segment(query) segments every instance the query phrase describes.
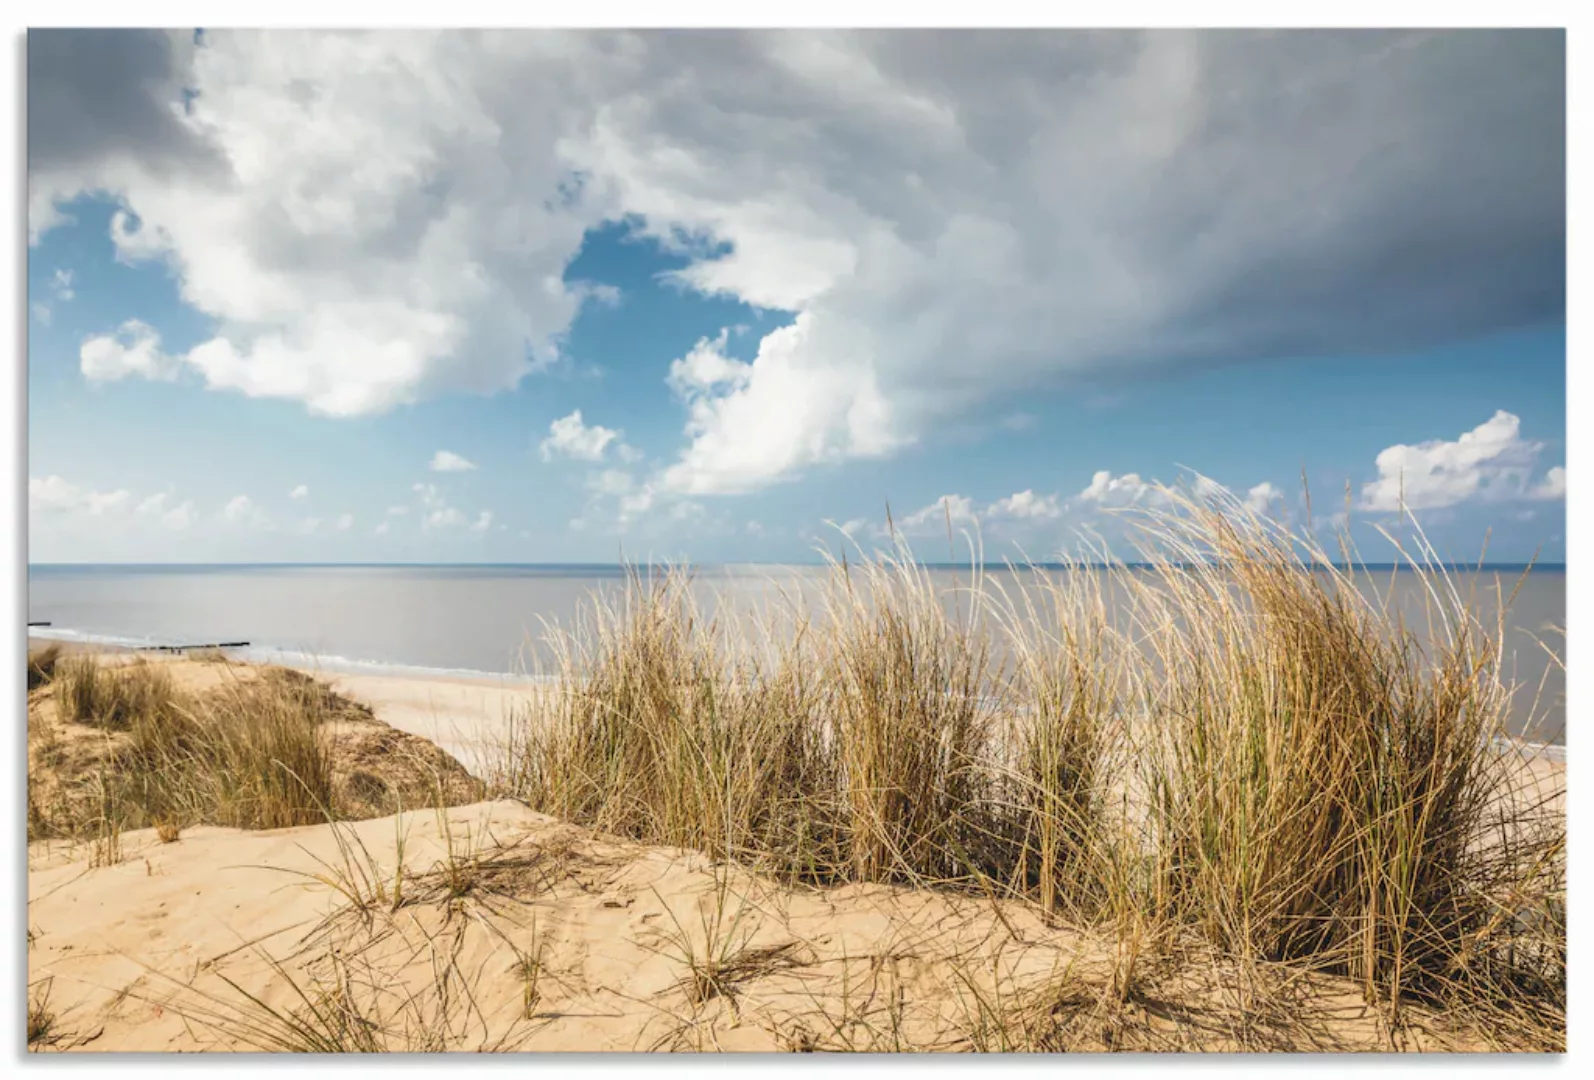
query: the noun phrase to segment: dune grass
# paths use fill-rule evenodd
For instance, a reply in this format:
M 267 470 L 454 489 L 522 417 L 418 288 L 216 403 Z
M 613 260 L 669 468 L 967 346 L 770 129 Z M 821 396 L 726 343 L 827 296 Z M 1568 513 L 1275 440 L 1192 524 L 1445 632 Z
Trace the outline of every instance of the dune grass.
M 1408 627 L 1365 572 L 1335 568 L 1349 561 L 1223 497 L 1172 490 L 1134 521 L 1142 566 L 1035 570 L 992 584 L 974 567 L 949 596 L 902 543 L 866 558 L 833 560 L 817 606 L 796 600 L 753 617 L 699 607 L 686 571 L 633 572 L 619 595 L 596 597 L 576 625 L 553 628 L 555 688 L 532 700 L 501 752 L 495 784 L 541 811 L 639 840 L 695 848 L 801 883 L 885 882 L 972 890 L 1035 902 L 1053 917 L 1117 930 L 1123 959 L 1115 994 L 1133 995 L 1138 957 L 1192 940 L 1243 965 L 1289 964 L 1354 979 L 1391 1017 L 1409 999 L 1487 1010 L 1542 1028 L 1547 1045 L 1564 1036 L 1564 818 L 1556 806 L 1520 797 L 1521 756 L 1501 749 L 1511 690 L 1501 673 L 1502 624 L 1485 625 L 1420 538 L 1405 571 L 1428 595 L 1428 626 Z
M 93 839 L 110 861 L 119 831 L 153 826 L 174 840 L 186 826 L 204 823 L 249 828 L 273 828 L 320 823 L 333 802 L 331 764 L 322 727 L 336 706 L 311 683 L 266 673 L 263 678 L 230 682 L 206 694 L 181 693 L 161 664 L 142 662 L 112 664 L 86 653 L 58 661 L 53 684 L 62 719 L 100 731 L 100 741 L 91 746 L 93 761 L 88 783 L 59 785 L 53 805 L 30 816 L 30 828 L 42 834 Z
M 30 649 L 27 659 L 27 687 L 30 692 L 47 684 L 53 679 L 56 666 L 63 654 L 63 648 L 58 644 L 53 643 L 37 649 Z

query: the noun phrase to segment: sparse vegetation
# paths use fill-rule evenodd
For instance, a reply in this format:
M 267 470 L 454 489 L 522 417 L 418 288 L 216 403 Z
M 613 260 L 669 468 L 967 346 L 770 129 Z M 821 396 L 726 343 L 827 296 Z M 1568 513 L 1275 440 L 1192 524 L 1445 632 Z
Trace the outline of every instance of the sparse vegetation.
M 58 644 L 51 644 L 38 649 L 30 650 L 27 663 L 28 689 L 30 693 L 34 690 L 49 683 L 54 678 L 55 668 L 63 653 L 62 647 Z
M 120 832 L 154 826 L 163 842 L 172 842 L 190 825 L 212 824 L 246 828 L 277 828 L 320 823 L 328 818 L 372 817 L 400 809 L 406 799 L 422 804 L 436 790 L 451 805 L 479 796 L 480 786 L 435 748 L 374 722 L 366 711 L 308 676 L 282 669 L 226 671 L 218 684 L 199 693 L 176 688 L 165 663 L 141 661 L 119 664 L 85 653 L 57 661 L 50 692 L 56 718 L 30 715 L 29 836 L 92 840 L 98 852 L 113 863 Z
M 56 1016 L 50 1005 L 50 998 L 54 980 L 46 979 L 29 987 L 27 1022 L 27 1046 L 30 1051 L 47 1048 L 60 1040 Z

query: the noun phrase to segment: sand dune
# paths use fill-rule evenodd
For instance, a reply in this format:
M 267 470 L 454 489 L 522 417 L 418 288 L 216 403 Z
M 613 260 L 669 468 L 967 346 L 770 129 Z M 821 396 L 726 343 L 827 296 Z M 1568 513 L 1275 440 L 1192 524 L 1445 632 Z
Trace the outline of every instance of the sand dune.
M 29 846 L 27 971 L 31 998 L 47 1002 L 52 1027 L 41 1048 L 117 1051 L 340 1049 L 598 1051 L 1008 1049 L 1019 1043 L 1059 1049 L 1490 1049 L 1498 1039 L 1410 1009 L 1395 1035 L 1348 981 L 1286 973 L 1290 1008 L 1274 1009 L 1266 971 L 1242 973 L 1172 942 L 1132 958 L 1118 938 L 1045 924 L 1033 906 L 970 895 L 869 885 L 824 890 L 787 887 L 699 854 L 607 837 L 500 800 L 345 823 L 261 832 L 198 826 L 163 844 L 152 829 L 124 834 L 119 862 L 95 866 L 87 846 L 40 840 Z M 454 680 L 350 675 L 330 677 L 337 690 L 371 707 L 375 721 L 436 742 L 475 769 L 525 687 Z M 198 690 L 233 676 L 227 665 L 167 660 L 181 685 Z M 1540 763 L 1528 775 L 1560 781 Z
M 502 801 L 354 823 L 265 832 L 200 827 L 165 845 L 150 832 L 127 835 L 120 864 L 90 869 L 83 854 L 34 845 L 29 883 L 29 984 L 48 980 L 61 1048 L 130 1051 L 287 1049 L 315 1038 L 356 1040 L 347 1023 L 388 1049 L 652 1050 L 1001 1049 L 1000 1027 L 1032 1002 L 1077 1039 L 1074 1049 L 1229 1047 L 1230 998 L 1215 967 L 1210 986 L 1182 977 L 1120 1007 L 1112 998 L 1114 954 L 1101 940 L 1043 924 L 1027 906 L 878 886 L 792 891 L 690 853 L 604 838 Z M 1376 1017 L 1347 985 L 1324 979 L 1276 1038 L 1296 1048 L 1382 1049 L 1390 1046 Z M 402 862 L 402 900 L 355 906 L 330 881 L 357 879 L 370 860 L 389 887 Z M 1461 1034 L 1403 1032 L 1406 1048 L 1470 1045 Z M 302 1031 L 270 1017 L 298 1014 Z M 1251 1019 L 1265 1033 L 1266 1009 Z

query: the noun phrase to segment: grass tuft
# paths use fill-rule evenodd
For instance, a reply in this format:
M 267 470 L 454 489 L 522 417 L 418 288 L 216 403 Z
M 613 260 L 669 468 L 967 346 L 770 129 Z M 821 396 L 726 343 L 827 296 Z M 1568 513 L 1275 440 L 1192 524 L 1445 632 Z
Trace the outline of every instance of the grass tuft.
M 727 604 L 699 605 L 697 583 L 683 570 L 631 571 L 623 591 L 597 596 L 573 627 L 549 629 L 557 664 L 551 689 L 531 701 L 499 757 L 494 786 L 544 812 L 642 841 L 693 848 L 803 883 L 881 882 L 963 889 L 1036 903 L 1048 918 L 1108 930 L 1118 942 L 1104 1000 L 1125 1007 L 1144 967 L 1178 940 L 1194 939 L 1243 965 L 1285 964 L 1352 979 L 1393 1019 L 1407 1001 L 1502 1012 L 1551 1031 L 1564 1026 L 1565 826 L 1556 791 L 1536 800 L 1524 793 L 1525 761 L 1505 735 L 1512 690 L 1501 670 L 1505 596 L 1487 624 L 1417 531 L 1402 576 L 1426 596 L 1427 625 L 1410 625 L 1346 545 L 1335 559 L 1309 533 L 1295 533 L 1202 486 L 1164 492 L 1159 508 L 1131 518 L 1141 565 L 1026 567 L 992 581 L 971 539 L 971 571 L 949 590 L 912 558 L 904 541 L 867 559 L 832 559 L 816 606 L 794 597 L 749 619 Z

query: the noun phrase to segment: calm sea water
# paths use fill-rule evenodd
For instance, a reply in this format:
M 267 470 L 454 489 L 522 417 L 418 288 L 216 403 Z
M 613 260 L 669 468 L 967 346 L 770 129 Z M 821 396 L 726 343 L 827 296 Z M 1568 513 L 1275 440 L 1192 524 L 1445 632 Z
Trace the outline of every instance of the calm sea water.
M 249 641 L 248 658 L 317 664 L 329 670 L 412 670 L 524 675 L 545 661 L 544 622 L 571 623 L 592 593 L 623 588 L 623 568 L 581 566 L 92 566 L 30 566 L 28 619 L 53 623 L 45 635 L 137 645 Z M 1515 731 L 1537 741 L 1561 743 L 1564 729 L 1564 672 L 1549 661 L 1540 642 L 1564 655 L 1565 574 L 1558 570 L 1537 570 L 1526 576 L 1507 615 L 1507 669 L 1524 688 L 1516 696 Z M 742 611 L 780 602 L 783 594 L 817 600 L 825 573 L 821 567 L 700 567 L 695 584 L 705 597 Z M 1497 582 L 1509 593 L 1521 576 L 1519 569 L 1454 574 L 1457 588 L 1473 595 L 1491 619 Z M 1424 624 L 1422 592 L 1413 574 L 1373 574 L 1411 621 Z M 968 581 L 967 571 L 933 570 L 951 605 Z M 1002 570 L 988 576 L 1011 589 L 1019 572 Z M 1539 715 L 1528 715 L 1544 676 Z

